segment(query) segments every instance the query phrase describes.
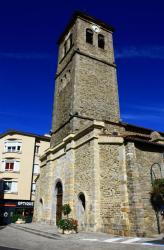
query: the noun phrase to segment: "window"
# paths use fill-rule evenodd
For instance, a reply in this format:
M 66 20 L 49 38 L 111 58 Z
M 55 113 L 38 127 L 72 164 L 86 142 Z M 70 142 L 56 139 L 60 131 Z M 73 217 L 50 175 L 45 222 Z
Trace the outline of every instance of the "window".
M 86 42 L 90 44 L 93 44 L 93 31 L 90 29 L 86 29 Z
M 35 154 L 39 154 L 39 147 L 41 146 L 37 145 L 35 147 Z
M 105 43 L 104 36 L 102 34 L 98 34 L 98 47 L 104 49 L 105 45 Z
M 0 168 L 0 172 L 6 172 L 4 171 L 9 172 L 10 170 L 10 172 L 14 171 L 12 172 L 19 172 L 20 166 L 20 162 L 19 160 L 8 158 L 10 159 L 4 159 L 1 161 Z
M 38 175 L 40 173 L 40 169 L 39 164 L 34 164 L 33 171 L 34 174 Z
M 5 192 L 12 193 L 10 192 L 16 193 L 17 191 L 17 182 L 12 180 L 4 180 L 3 185 L 3 191 Z
M 69 39 L 69 50 L 71 48 L 73 44 L 72 35 L 73 34 L 70 34 Z
M 6 162 L 5 165 L 5 171 L 13 171 L 14 169 L 14 162 Z
M 64 56 L 65 56 L 72 46 L 73 45 L 72 34 L 70 34 L 68 39 L 65 41 L 64 46 Z
M 11 191 L 12 183 L 12 181 L 4 181 L 4 191 Z
M 40 197 L 39 201 L 42 206 L 43 204 L 43 199 L 41 198 Z
M 36 190 L 36 183 L 32 183 L 32 194 L 35 194 Z
M 86 204 L 85 199 L 85 195 L 82 193 L 80 193 L 79 196 L 79 201 L 81 204 L 81 205 L 85 211 L 86 206 L 85 202 Z
M 66 55 L 67 51 L 67 40 L 64 44 L 64 57 Z
M 7 140 L 6 142 L 5 140 L 4 147 L 5 152 L 17 152 L 21 151 L 21 145 L 22 143 L 16 140 Z

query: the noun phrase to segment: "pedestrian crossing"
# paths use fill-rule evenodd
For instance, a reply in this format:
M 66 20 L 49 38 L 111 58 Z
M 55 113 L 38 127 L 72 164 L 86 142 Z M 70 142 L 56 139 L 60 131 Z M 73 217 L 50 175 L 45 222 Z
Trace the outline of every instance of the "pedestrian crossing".
M 120 237 L 112 237 L 114 238 L 105 239 L 89 238 L 83 238 L 80 240 L 93 242 L 110 243 L 127 244 L 136 244 L 148 246 L 164 246 L 164 240 L 161 245 L 161 243 L 155 243 L 149 239 L 150 240 L 147 240 L 143 238 L 136 237 L 132 238 Z

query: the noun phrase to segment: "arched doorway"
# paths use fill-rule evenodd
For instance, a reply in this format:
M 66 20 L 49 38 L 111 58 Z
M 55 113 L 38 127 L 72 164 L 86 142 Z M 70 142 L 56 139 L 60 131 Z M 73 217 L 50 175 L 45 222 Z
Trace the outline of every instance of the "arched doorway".
M 57 181 L 56 188 L 56 224 L 62 217 L 62 206 L 63 190 L 62 185 L 60 181 L 58 183 Z

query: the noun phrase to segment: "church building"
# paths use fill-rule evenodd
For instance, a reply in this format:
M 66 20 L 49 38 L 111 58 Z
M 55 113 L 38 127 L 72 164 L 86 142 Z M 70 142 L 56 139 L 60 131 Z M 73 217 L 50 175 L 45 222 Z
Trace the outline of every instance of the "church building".
M 104 22 L 80 12 L 76 12 L 61 35 L 58 41 L 59 50 L 57 71 L 56 76 L 51 143 L 50 147 L 41 158 L 41 170 L 37 183 L 36 198 L 34 212 L 34 221 L 55 224 L 62 215 L 61 208 L 63 204 L 69 203 L 72 209 L 71 217 L 77 219 L 79 224 L 79 230 L 105 232 L 120 235 L 129 235 L 146 236 L 157 233 L 157 224 L 156 215 L 150 203 L 150 194 L 152 186 L 151 179 L 151 167 L 157 162 L 163 170 L 164 148 L 164 134 L 140 127 L 121 122 L 120 115 L 117 80 L 112 37 L 114 28 Z

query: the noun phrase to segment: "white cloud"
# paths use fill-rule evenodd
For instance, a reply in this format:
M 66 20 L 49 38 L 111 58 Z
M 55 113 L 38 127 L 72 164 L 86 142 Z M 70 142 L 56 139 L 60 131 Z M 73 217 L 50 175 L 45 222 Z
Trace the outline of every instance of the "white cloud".
M 0 57 L 8 58 L 13 59 L 22 59 L 29 60 L 33 59 L 31 60 L 46 59 L 51 58 L 51 54 L 45 53 L 16 53 L 4 52 L 0 52 Z
M 121 115 L 122 119 L 132 120 L 133 122 L 133 120 L 136 121 L 138 120 L 149 121 L 154 119 L 158 120 L 156 119 L 161 119 L 161 116 L 160 115 L 144 114 L 138 114 L 126 113 L 122 113 Z
M 140 57 L 144 58 L 157 59 L 164 59 L 164 46 L 155 46 L 139 47 L 131 46 L 129 47 L 125 47 L 121 49 L 116 49 L 115 57 L 118 59 L 125 58 L 140 58 Z

